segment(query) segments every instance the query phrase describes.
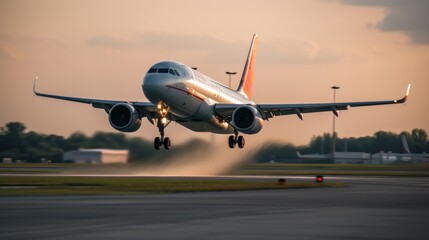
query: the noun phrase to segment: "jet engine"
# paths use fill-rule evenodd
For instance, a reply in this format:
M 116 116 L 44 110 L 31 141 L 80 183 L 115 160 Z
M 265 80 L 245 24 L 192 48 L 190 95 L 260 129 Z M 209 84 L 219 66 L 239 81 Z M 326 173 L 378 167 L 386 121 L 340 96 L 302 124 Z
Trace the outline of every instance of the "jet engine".
M 233 113 L 232 118 L 232 123 L 235 128 L 239 131 L 246 134 L 255 134 L 259 132 L 262 128 L 263 124 L 263 120 L 262 117 L 259 112 L 255 107 L 247 105 L 246 105 L 238 107 Z
M 125 103 L 121 103 L 114 105 L 109 112 L 109 121 L 112 127 L 117 130 L 123 132 L 132 132 L 136 131 L 140 128 L 141 124 L 141 120 L 140 116 L 138 112 L 132 105 Z

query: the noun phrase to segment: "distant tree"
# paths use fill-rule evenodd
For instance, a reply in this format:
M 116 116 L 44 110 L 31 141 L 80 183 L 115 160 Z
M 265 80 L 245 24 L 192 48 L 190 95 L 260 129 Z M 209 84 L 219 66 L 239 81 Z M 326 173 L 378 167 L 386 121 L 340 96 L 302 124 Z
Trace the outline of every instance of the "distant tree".
M 153 144 L 150 142 L 146 141 L 141 138 L 135 137 L 128 139 L 129 158 L 129 162 L 141 162 L 146 161 L 151 158 L 152 154 Z
M 11 122 L 6 124 L 4 134 L 4 146 L 5 150 L 10 150 L 15 149 L 17 153 L 18 152 L 25 152 L 26 146 L 24 137 L 24 132 L 26 128 L 24 124 L 19 122 Z
M 426 131 L 422 129 L 416 129 L 418 128 L 414 129 L 413 129 L 411 133 L 411 136 L 414 141 L 421 143 L 425 143 L 427 140 L 428 135 L 427 135 Z
M 84 133 L 80 132 L 76 132 L 72 134 L 66 139 L 65 143 L 64 148 L 65 151 L 74 150 L 85 147 L 88 143 L 88 139 L 86 135 Z
M 401 141 L 399 135 L 395 134 L 396 133 L 390 132 L 379 131 L 374 134 L 375 139 L 374 143 L 373 143 L 378 151 L 382 151 L 387 152 L 391 151 L 392 152 L 400 152 L 401 150 Z
M 121 149 L 125 147 L 127 142 L 126 135 L 122 133 L 112 133 L 100 132 L 96 132 L 89 140 L 90 142 L 89 147 L 92 148 L 104 148 Z
M 6 128 L 2 127 L 0 129 L 0 152 L 2 152 L 6 150 L 6 144 L 5 129 Z
M 323 154 L 328 154 L 332 152 L 332 135 L 329 133 L 323 133 L 323 135 L 321 136 L 313 136 L 313 137 L 310 142 L 309 147 L 310 148 L 306 151 L 303 152 L 305 153 L 311 153 L 309 152 L 315 153 L 315 152 Z
M 422 129 L 413 129 L 411 133 L 410 149 L 412 149 L 413 152 L 422 152 L 426 150 L 425 148 L 427 141 L 427 136 L 428 138 L 426 131 Z
M 346 139 L 347 143 L 347 150 L 350 152 L 374 152 L 376 151 L 374 147 L 372 145 L 374 141 L 374 139 L 375 138 L 367 136 L 369 137 L 352 138 L 348 138 Z
M 56 162 L 61 162 L 63 152 L 83 148 L 98 148 L 129 149 L 129 162 L 137 162 L 154 161 L 159 162 L 168 161 L 173 156 L 187 157 L 191 153 L 207 151 L 210 144 L 202 140 L 197 139 L 193 139 L 183 144 L 177 145 L 169 151 L 155 151 L 153 148 L 153 143 L 142 138 L 134 137 L 128 138 L 124 133 L 115 133 L 97 132 L 89 138 L 83 132 L 76 132 L 72 134 L 67 138 L 61 136 L 40 134 L 32 131 L 26 133 L 26 128 L 24 124 L 19 122 L 11 122 L 0 128 L 0 158 L 10 158 L 24 160 L 31 162 L 39 162 L 42 158 Z M 425 130 L 416 128 L 409 132 L 404 131 L 398 134 L 392 132 L 378 131 L 372 136 L 368 136 L 356 138 L 341 138 L 336 135 L 336 151 L 344 151 L 347 144 L 347 151 L 352 152 L 366 152 L 373 153 L 384 151 L 401 152 L 402 148 L 402 141 L 400 136 L 404 135 L 408 142 L 411 151 L 416 153 L 423 152 L 429 152 L 429 143 L 428 136 Z M 332 135 L 329 133 L 324 133 L 319 136 L 313 136 L 308 145 L 300 146 L 296 146 L 292 144 L 276 143 L 271 142 L 262 145 L 260 149 L 256 150 L 253 156 L 249 156 L 256 162 L 267 162 L 271 160 L 280 161 L 297 161 L 296 150 L 304 154 L 315 153 L 327 154 L 331 152 L 332 142 Z
M 38 145 L 44 141 L 45 138 L 46 137 L 33 131 L 32 131 L 30 132 L 29 132 L 25 135 L 26 143 L 31 146 L 33 147 L 37 147 Z
M 17 122 L 11 122 L 6 124 L 6 134 L 16 135 L 20 135 L 23 134 L 26 129 L 26 127 L 23 123 Z

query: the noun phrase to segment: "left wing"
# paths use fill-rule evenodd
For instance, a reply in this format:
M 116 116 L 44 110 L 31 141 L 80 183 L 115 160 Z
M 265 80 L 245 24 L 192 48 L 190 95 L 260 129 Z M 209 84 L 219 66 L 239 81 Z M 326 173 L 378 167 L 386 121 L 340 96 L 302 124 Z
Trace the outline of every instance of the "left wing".
M 411 85 L 409 84 L 405 95 L 403 98 L 396 100 L 375 101 L 357 102 L 322 103 L 302 104 L 258 104 L 255 106 L 261 114 L 264 119 L 266 120 L 275 116 L 289 115 L 296 114 L 303 121 L 303 113 L 309 113 L 331 111 L 338 117 L 338 111 L 342 110 L 346 110 L 350 107 L 358 107 L 379 105 L 396 104 L 405 103 L 408 97 Z M 216 104 L 215 109 L 216 113 L 225 119 L 230 120 L 235 109 L 242 105 L 240 104 Z
M 128 101 L 112 100 L 93 99 L 87 98 L 82 98 L 65 96 L 48 94 L 43 93 L 36 91 L 37 77 L 34 82 L 33 89 L 34 94 L 38 96 L 57 99 L 87 104 L 91 104 L 94 108 L 98 108 L 103 109 L 108 113 L 113 106 L 120 103 L 127 103 L 133 106 L 139 113 L 141 117 L 148 117 L 148 120 L 152 122 L 152 119 L 158 118 L 158 113 L 157 109 L 155 105 L 149 102 Z

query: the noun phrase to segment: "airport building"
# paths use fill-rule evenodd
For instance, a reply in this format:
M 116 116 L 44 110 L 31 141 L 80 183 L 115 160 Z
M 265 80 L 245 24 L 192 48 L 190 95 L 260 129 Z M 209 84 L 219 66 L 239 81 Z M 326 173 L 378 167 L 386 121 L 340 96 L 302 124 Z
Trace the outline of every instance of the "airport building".
M 129 150 L 123 150 L 101 149 L 80 149 L 78 150 L 70 151 L 63 153 L 63 162 L 78 163 L 101 164 L 124 163 L 124 164 L 128 162 L 128 158 Z
M 369 163 L 371 158 L 371 154 L 370 153 L 360 152 L 335 152 L 335 163 L 338 164 L 367 164 Z
M 373 154 L 372 157 L 372 163 L 377 164 L 388 164 L 407 163 L 425 163 L 429 162 L 429 155 L 425 153 L 402 153 L 382 152 L 378 152 L 380 153 Z
M 360 152 L 335 152 L 335 154 L 334 163 L 332 160 L 332 154 L 301 154 L 297 151 L 297 155 L 301 163 L 324 163 L 347 164 L 369 164 L 371 159 L 371 155 L 370 153 Z

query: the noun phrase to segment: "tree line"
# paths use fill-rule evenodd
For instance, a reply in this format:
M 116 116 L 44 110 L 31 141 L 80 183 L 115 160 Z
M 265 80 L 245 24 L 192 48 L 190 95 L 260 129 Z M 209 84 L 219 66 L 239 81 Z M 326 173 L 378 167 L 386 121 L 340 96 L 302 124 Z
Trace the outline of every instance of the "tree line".
M 62 162 L 62 156 L 64 152 L 81 148 L 94 148 L 129 149 L 129 162 L 165 161 L 172 155 L 177 156 L 181 155 L 186 156 L 189 152 L 199 150 L 210 147 L 210 143 L 203 140 L 193 139 L 181 145 L 176 145 L 171 151 L 157 151 L 153 149 L 153 143 L 142 138 L 136 137 L 128 137 L 122 133 L 95 132 L 92 136 L 88 136 L 80 132 L 76 132 L 67 137 L 50 134 L 42 134 L 32 131 L 27 131 L 25 124 L 18 122 L 9 122 L 5 126 L 0 128 L 0 160 L 4 158 L 10 158 L 14 161 L 19 160 L 24 160 L 28 162 L 39 162 L 43 159 L 49 160 L 53 162 Z M 429 143 L 426 131 L 422 129 L 414 129 L 410 132 L 402 132 L 398 134 L 392 132 L 378 131 L 374 135 L 356 138 L 343 138 L 336 136 L 336 151 L 361 152 L 376 153 L 381 151 L 388 152 L 402 152 L 401 134 L 405 136 L 412 152 L 429 152 Z M 296 152 L 299 151 L 303 154 L 314 153 L 318 153 L 327 154 L 331 152 L 333 136 L 329 133 L 325 133 L 321 136 L 314 136 L 308 145 L 300 146 L 296 146 L 292 144 L 272 143 L 266 143 L 251 156 L 245 157 L 257 162 L 265 162 L 275 159 L 297 159 Z
M 404 131 L 398 134 L 393 132 L 379 131 L 370 136 L 358 137 L 342 138 L 335 135 L 335 152 L 364 152 L 372 154 L 382 152 L 404 153 L 404 150 L 401 136 L 404 135 L 407 141 L 409 147 L 412 153 L 416 153 L 429 152 L 429 141 L 428 136 L 425 130 L 416 128 L 409 132 Z M 296 146 L 292 144 L 267 143 L 259 149 L 253 157 L 255 162 L 266 162 L 272 160 L 283 162 L 288 162 L 288 160 L 297 160 L 297 150 L 302 154 L 311 154 L 313 153 L 328 154 L 332 153 L 333 138 L 331 133 L 325 133 L 321 136 L 314 136 L 308 145 L 302 146 Z

